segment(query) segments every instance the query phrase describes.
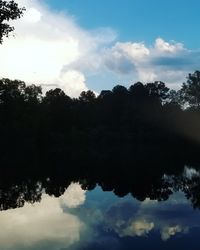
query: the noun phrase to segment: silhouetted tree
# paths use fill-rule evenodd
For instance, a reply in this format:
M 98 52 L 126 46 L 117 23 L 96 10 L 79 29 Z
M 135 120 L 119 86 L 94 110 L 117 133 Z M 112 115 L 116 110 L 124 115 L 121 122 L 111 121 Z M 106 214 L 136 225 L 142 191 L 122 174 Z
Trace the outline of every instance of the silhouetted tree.
M 109 99 L 111 97 L 112 93 L 112 91 L 110 90 L 102 90 L 99 96 L 98 95 L 98 99 L 106 99 L 104 98 Z
M 24 91 L 24 95 L 25 101 L 33 103 L 37 103 L 41 102 L 42 98 L 42 90 L 41 86 L 36 86 L 32 84 L 32 85 L 27 86 Z
M 52 90 L 47 91 L 45 96 L 43 100 L 43 102 L 48 103 L 46 104 L 50 104 L 58 101 L 63 100 L 65 99 L 66 95 L 63 90 L 59 89 L 61 88 L 57 88 Z
M 163 82 L 159 81 L 155 81 L 154 83 L 147 83 L 145 87 L 148 91 L 149 96 L 156 98 L 159 98 L 160 99 L 162 103 L 169 97 L 169 88 L 167 88 Z
M 93 94 L 95 93 L 89 90 L 87 91 L 82 91 L 79 97 L 79 100 L 83 102 L 85 102 L 92 103 L 96 98 L 95 94 Z
M 128 94 L 128 90 L 126 89 L 127 88 L 121 85 L 116 85 L 112 90 L 113 94 L 119 96 L 126 96 Z
M 14 29 L 15 28 L 8 23 L 10 20 L 14 20 L 20 18 L 25 10 L 25 8 L 19 8 L 17 3 L 14 1 L 8 1 L 0 0 L 0 44 L 2 43 L 3 39 L 4 36 L 8 37 L 9 33 L 13 31 Z
M 131 96 L 133 96 L 133 97 L 138 99 L 145 98 L 148 96 L 148 91 L 145 87 L 143 83 L 139 82 L 135 83 L 135 84 L 130 86 L 129 89 L 129 93 L 130 91 Z

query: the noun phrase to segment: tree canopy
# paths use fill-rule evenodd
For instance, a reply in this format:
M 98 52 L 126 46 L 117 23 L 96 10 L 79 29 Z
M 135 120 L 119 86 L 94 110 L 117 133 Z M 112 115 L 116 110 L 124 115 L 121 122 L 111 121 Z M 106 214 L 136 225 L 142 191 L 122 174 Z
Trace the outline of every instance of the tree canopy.
M 188 75 L 186 83 L 183 83 L 182 87 L 180 91 L 181 97 L 183 102 L 187 104 L 188 106 L 193 108 L 198 109 L 200 108 L 200 71 L 196 71 L 192 74 L 190 74 Z
M 11 31 L 12 32 L 14 29 L 14 27 L 9 24 L 9 21 L 17 19 L 21 17 L 22 16 L 25 9 L 23 6 L 23 8 L 19 8 L 18 4 L 14 1 L 8 1 L 0 0 L 0 45 L 3 41 L 3 37 L 5 36 L 8 37 Z

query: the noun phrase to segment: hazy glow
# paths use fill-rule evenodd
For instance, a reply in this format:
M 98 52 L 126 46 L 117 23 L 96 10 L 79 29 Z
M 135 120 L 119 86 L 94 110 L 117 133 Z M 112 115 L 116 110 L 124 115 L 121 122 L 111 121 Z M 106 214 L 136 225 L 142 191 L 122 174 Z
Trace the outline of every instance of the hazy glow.
M 25 11 L 25 15 L 24 17 L 28 22 L 35 23 L 39 22 L 41 19 L 42 14 L 36 9 L 34 8 L 30 8 L 26 13 Z

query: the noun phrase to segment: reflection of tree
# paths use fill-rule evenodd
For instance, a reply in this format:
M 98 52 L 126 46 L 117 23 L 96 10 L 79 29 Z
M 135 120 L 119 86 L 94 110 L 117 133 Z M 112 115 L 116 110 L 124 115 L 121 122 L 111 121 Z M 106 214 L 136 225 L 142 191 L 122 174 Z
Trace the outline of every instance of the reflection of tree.
M 98 184 L 102 189 L 104 191 L 113 191 L 114 194 L 121 197 L 131 193 L 133 197 L 143 202 L 147 198 L 153 200 L 162 201 L 167 200 L 172 193 L 176 191 L 183 191 L 188 199 L 190 200 L 194 208 L 200 208 L 200 201 L 199 197 L 200 191 L 200 177 L 199 175 L 191 177 L 183 176 L 181 172 L 166 178 L 164 172 L 169 170 L 164 168 L 158 173 L 145 171 L 145 165 L 140 165 L 136 172 L 125 172 L 121 169 L 116 171 L 114 166 L 108 170 L 105 168 L 95 170 L 81 175 L 80 172 L 80 168 L 73 168 L 73 171 L 67 170 L 62 176 L 57 173 L 51 173 L 54 177 L 46 178 L 40 174 L 34 179 L 27 178 L 25 181 L 21 175 L 17 180 L 16 176 L 10 180 L 8 175 L 4 180 L 1 181 L 0 190 L 0 209 L 16 208 L 24 205 L 25 202 L 29 202 L 33 203 L 37 201 L 40 201 L 43 190 L 48 194 L 58 197 L 63 194 L 67 187 L 73 182 L 79 182 L 82 188 L 86 190 L 93 190 Z M 152 170 L 155 166 L 150 164 L 149 166 Z M 48 172 L 44 175 L 47 176 Z
M 170 92 L 163 82 L 157 82 L 144 84 L 139 82 L 133 85 L 128 89 L 120 85 L 115 86 L 112 91 L 103 91 L 97 98 L 92 91 L 82 92 L 79 98 L 71 98 L 58 88 L 48 91 L 43 97 L 41 88 L 34 85 L 28 86 L 22 81 L 4 79 L 0 81 L 0 128 L 1 132 L 0 149 L 0 160 L 1 174 L 0 183 L 2 208 L 15 207 L 23 204 L 23 200 L 33 201 L 40 199 L 41 191 L 36 188 L 38 180 L 48 193 L 58 196 L 64 192 L 64 187 L 72 181 L 79 181 L 85 189 L 91 190 L 98 184 L 105 190 L 110 190 L 120 197 L 130 193 L 139 200 L 143 200 L 147 197 L 159 200 L 166 200 L 176 186 L 161 179 L 164 174 L 179 176 L 185 164 L 199 167 L 200 162 L 198 157 L 200 136 L 200 114 L 196 104 L 194 109 L 183 94 L 185 90 L 183 86 L 180 92 Z M 196 187 L 188 184 L 189 192 L 185 189 L 184 182 L 179 180 L 178 183 L 182 183 L 181 189 L 190 197 L 195 206 L 199 206 L 197 197 L 198 181 Z M 188 82 L 188 86 L 198 79 Z M 197 72 L 192 77 L 198 77 Z M 188 110 L 181 108 L 188 106 Z
M 182 190 L 185 194 L 187 198 L 188 199 L 190 200 L 194 208 L 199 208 L 200 210 L 200 176 L 198 172 L 198 175 L 194 175 L 194 176 L 188 178 L 187 176 L 183 176 L 177 180 L 174 181 L 176 188 Z
M 8 183 L 1 183 L 0 200 L 0 209 L 3 210 L 11 208 L 15 208 L 23 206 L 26 200 L 27 201 L 33 203 L 37 201 L 40 201 L 42 192 L 42 186 L 37 182 L 31 181 L 27 181 L 25 182 L 21 182 L 18 184 L 14 184 L 13 186 L 13 183 L 9 185 Z

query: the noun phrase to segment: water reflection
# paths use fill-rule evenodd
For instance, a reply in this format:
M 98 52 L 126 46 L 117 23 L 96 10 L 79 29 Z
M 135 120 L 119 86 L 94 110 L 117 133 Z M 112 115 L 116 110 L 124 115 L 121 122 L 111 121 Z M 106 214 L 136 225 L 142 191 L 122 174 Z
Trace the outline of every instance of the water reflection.
M 27 203 L 21 208 L 13 209 L 0 212 L 0 221 L 1 225 L 0 230 L 0 243 L 1 249 L 50 249 L 54 250 L 68 247 L 79 241 L 81 232 L 84 228 L 84 224 L 77 215 L 71 213 L 70 209 L 78 207 L 85 202 L 85 191 L 81 189 L 80 185 L 76 184 L 71 184 L 64 194 L 58 198 L 52 197 L 46 194 L 42 194 L 41 202 L 38 202 L 33 204 Z
M 194 208 L 200 208 L 200 201 L 199 197 L 200 189 L 200 176 L 198 168 L 193 168 L 185 167 L 184 169 L 176 167 L 175 169 L 163 167 L 163 165 L 150 165 L 146 166 L 140 165 L 136 165 L 133 172 L 130 168 L 116 168 L 116 166 L 107 167 L 101 169 L 89 167 L 87 171 L 82 172 L 75 168 L 68 169 L 66 168 L 65 172 L 51 175 L 47 173 L 46 176 L 42 174 L 34 177 L 29 177 L 25 175 L 15 176 L 5 175 L 4 178 L 0 179 L 0 209 L 5 210 L 11 208 L 15 208 L 23 206 L 27 202 L 32 203 L 40 201 L 44 190 L 48 195 L 52 195 L 56 197 L 62 196 L 66 189 L 72 182 L 79 183 L 84 190 L 93 190 L 96 186 L 100 186 L 103 191 L 112 191 L 116 196 L 123 197 L 129 194 L 138 200 L 143 201 L 147 199 L 161 201 L 167 200 L 174 191 L 182 191 L 191 202 Z
M 75 183 L 71 183 L 62 195 L 58 197 L 49 196 L 42 189 L 41 196 L 41 201 L 32 204 L 25 202 L 24 206 L 19 208 L 5 210 L 0 213 L 0 243 L 1 249 L 8 250 L 28 249 L 35 250 L 59 250 L 69 249 L 78 250 L 83 249 L 87 250 L 96 249 L 100 249 L 104 250 L 111 249 L 138 249 L 187 249 L 192 246 L 193 249 L 199 249 L 197 245 L 200 229 L 200 212 L 192 208 L 190 200 L 186 199 L 184 191 L 176 191 L 165 201 L 152 200 L 147 197 L 143 202 L 133 198 L 131 194 L 127 195 L 122 198 L 117 197 L 113 192 L 103 192 L 102 187 L 98 186 L 90 192 L 82 189 L 81 184 Z M 186 168 L 181 177 L 189 183 L 200 174 L 196 170 Z M 173 177 L 165 176 L 164 179 L 170 183 L 174 182 Z

